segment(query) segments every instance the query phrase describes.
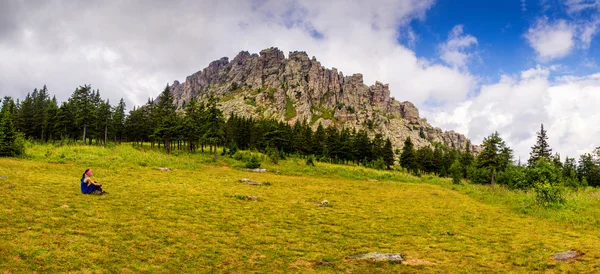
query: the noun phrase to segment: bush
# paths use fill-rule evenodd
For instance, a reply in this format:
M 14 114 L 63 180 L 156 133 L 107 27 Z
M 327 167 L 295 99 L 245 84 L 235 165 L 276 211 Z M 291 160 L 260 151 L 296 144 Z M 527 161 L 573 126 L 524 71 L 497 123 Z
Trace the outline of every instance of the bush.
M 454 184 L 460 184 L 460 181 L 462 177 L 462 168 L 460 163 L 457 158 L 450 167 L 449 169 L 449 173 L 452 178 Z
M 536 203 L 546 207 L 565 203 L 564 190 L 561 186 L 553 185 L 547 181 L 542 181 L 537 183 L 536 183 L 534 187 L 535 191 L 535 199 Z
M 247 168 L 251 169 L 260 168 L 261 164 L 259 158 L 253 155 L 246 163 L 246 168 Z
M 506 170 L 498 173 L 497 176 L 497 180 L 498 184 L 506 185 L 511 189 L 526 189 L 531 187 L 532 185 L 526 178 L 526 172 L 524 167 L 518 166 L 509 166 Z
M 478 168 L 474 166 L 469 166 L 467 169 L 468 178 L 471 183 L 478 184 L 489 184 L 491 181 L 491 172 L 489 169 L 485 168 Z
M 235 142 L 231 142 L 230 146 L 229 147 L 228 155 L 231 156 L 235 155 L 236 154 L 238 150 L 237 146 Z
M 309 155 L 309 157 L 308 155 L 305 162 L 307 166 L 313 166 L 313 167 L 315 166 L 314 161 L 314 157 L 313 155 Z
M 556 166 L 549 159 L 541 158 L 531 167 L 527 171 L 527 180 L 531 185 L 535 182 L 547 182 L 553 185 L 557 185 L 560 181 L 560 173 Z
M 378 160 L 371 161 L 368 165 L 368 167 L 379 170 L 383 170 L 387 169 L 387 167 L 383 159 L 381 158 L 376 159 Z

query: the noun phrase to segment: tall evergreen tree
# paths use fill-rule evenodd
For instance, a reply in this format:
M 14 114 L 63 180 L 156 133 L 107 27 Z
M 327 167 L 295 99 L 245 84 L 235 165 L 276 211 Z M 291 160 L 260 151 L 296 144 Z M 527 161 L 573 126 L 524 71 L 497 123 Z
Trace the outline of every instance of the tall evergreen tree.
M 382 157 L 386 165 L 387 169 L 391 169 L 391 168 L 394 164 L 394 156 L 393 147 L 390 139 L 388 138 L 387 138 L 383 147 L 382 152 Z
M 482 152 L 478 155 L 477 159 L 477 163 L 479 167 L 488 168 L 490 171 L 491 184 L 494 185 L 495 183 L 495 175 L 498 171 L 502 171 L 508 164 L 512 159 L 512 150 L 506 146 L 505 142 L 500 138 L 497 132 L 495 132 L 483 140 L 482 148 Z
M 125 129 L 125 122 L 126 118 L 125 111 L 126 105 L 123 99 L 124 98 L 121 98 L 117 106 L 115 107 L 111 122 L 114 133 L 113 135 L 115 143 L 117 140 L 120 144 L 122 141 Z
M 210 97 L 207 104 L 206 109 L 206 122 L 204 126 L 203 133 L 204 131 L 203 139 L 211 146 L 211 152 L 214 145 L 214 161 L 218 161 L 218 157 L 217 148 L 218 144 L 222 142 L 224 138 L 223 124 L 224 124 L 222 111 L 217 108 L 218 98 L 214 97 Z
M 158 102 L 156 106 L 156 113 L 154 113 L 153 118 L 155 127 L 154 128 L 153 136 L 162 142 L 169 155 L 171 151 L 171 143 L 173 139 L 177 132 L 177 127 L 176 107 L 173 103 L 173 95 L 168 84 L 158 98 Z
M 4 97 L 0 111 L 0 156 L 9 157 L 17 156 L 23 153 L 24 149 L 22 145 L 18 143 L 17 138 L 17 134 L 12 118 L 12 113 L 15 106 L 13 100 L 9 97 Z
M 537 132 L 537 140 L 535 145 L 531 148 L 530 157 L 528 161 L 529 167 L 536 163 L 535 162 L 541 158 L 545 158 L 551 161 L 552 151 L 547 141 L 548 138 L 546 134 L 547 133 L 544 127 L 541 123 L 541 128 L 539 132 Z
M 400 165 L 404 168 L 406 168 L 409 172 L 416 173 L 418 164 L 417 163 L 416 154 L 413 143 L 412 142 L 410 137 L 407 137 L 405 141 L 404 140 L 404 145 L 400 158 Z

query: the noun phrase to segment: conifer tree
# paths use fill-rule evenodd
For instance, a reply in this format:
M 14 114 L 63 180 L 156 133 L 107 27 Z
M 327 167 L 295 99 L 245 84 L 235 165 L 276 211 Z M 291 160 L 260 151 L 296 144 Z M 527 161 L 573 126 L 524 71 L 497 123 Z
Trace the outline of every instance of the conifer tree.
M 546 130 L 544 128 L 543 124 L 541 124 L 541 128 L 539 132 L 537 132 L 537 140 L 535 145 L 531 149 L 530 157 L 528 161 L 529 166 L 531 166 L 541 158 L 545 158 L 551 161 L 552 151 L 547 141 L 548 138 L 546 134 Z
M 505 142 L 500 138 L 497 132 L 495 132 L 488 137 L 483 140 L 482 148 L 482 152 L 478 155 L 477 160 L 477 164 L 481 167 L 485 168 L 489 168 L 491 177 L 491 184 L 494 185 L 495 183 L 495 175 L 498 171 L 502 171 L 509 163 L 512 159 L 512 150 L 506 146 Z
M 209 97 L 206 107 L 206 117 L 204 126 L 203 130 L 204 134 L 202 137 L 210 146 L 211 152 L 214 145 L 214 161 L 218 161 L 218 157 L 217 148 L 218 144 L 223 141 L 224 137 L 223 124 L 224 124 L 222 112 L 217 107 L 218 102 L 218 98 L 214 97 Z
M 171 142 L 173 138 L 177 132 L 176 107 L 173 103 L 173 96 L 168 84 L 160 95 L 158 99 L 158 103 L 156 106 L 156 112 L 153 116 L 154 124 L 154 129 L 153 136 L 159 140 L 163 142 L 165 148 L 170 155 L 171 149 Z
M 409 172 L 416 173 L 417 171 L 417 162 L 415 149 L 410 137 L 407 137 L 405 141 L 404 140 L 404 145 L 400 158 L 400 165 L 404 168 L 406 168 Z
M 117 106 L 115 107 L 111 123 L 114 131 L 113 138 L 114 136 L 114 141 L 117 142 L 121 143 L 125 132 L 125 122 L 126 118 L 125 111 L 126 105 L 123 99 L 124 98 L 121 98 Z
M 386 165 L 387 169 L 391 169 L 391 168 L 394 164 L 394 156 L 393 147 L 390 139 L 388 138 L 387 138 L 383 147 L 382 153 L 383 153 L 382 157 Z

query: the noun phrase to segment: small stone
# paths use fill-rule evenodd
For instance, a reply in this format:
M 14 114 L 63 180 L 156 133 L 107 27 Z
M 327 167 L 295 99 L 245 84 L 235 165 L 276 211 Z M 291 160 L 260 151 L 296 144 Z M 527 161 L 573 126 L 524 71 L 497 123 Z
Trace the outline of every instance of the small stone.
M 33 229 L 31 227 L 27 227 L 28 231 L 29 230 Z
M 257 196 L 248 196 L 247 199 L 252 201 L 256 201 L 258 199 Z
M 579 257 L 585 254 L 581 252 L 576 250 L 568 250 L 568 251 L 557 253 L 555 253 L 552 258 L 558 261 L 567 261 L 578 258 Z
M 262 183 L 257 181 L 253 181 L 246 178 L 242 178 L 244 179 L 239 180 L 243 183 L 251 185 L 261 185 Z
M 6 179 L 9 177 L 5 176 L 0 176 L 0 179 Z
M 60 206 L 62 207 L 60 208 L 69 208 L 70 206 L 66 204 L 64 204 Z
M 382 262 L 401 263 L 406 260 L 402 257 L 402 255 L 398 253 L 385 253 L 375 252 L 371 252 L 369 253 L 356 255 L 347 257 L 347 259 L 364 260 L 375 262 Z
M 320 206 L 323 207 L 329 207 L 330 205 L 330 203 L 326 200 L 321 201 L 320 203 L 316 203 Z
M 15 184 L 10 184 L 9 183 L 8 188 L 14 188 L 15 186 Z
M 171 169 L 167 167 L 159 167 L 158 169 L 162 171 L 168 171 L 166 172 L 171 171 Z

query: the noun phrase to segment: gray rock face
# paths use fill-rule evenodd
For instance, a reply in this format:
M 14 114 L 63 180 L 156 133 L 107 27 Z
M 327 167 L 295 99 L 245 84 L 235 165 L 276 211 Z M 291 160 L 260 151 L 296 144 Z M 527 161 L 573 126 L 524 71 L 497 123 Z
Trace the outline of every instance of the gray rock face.
M 232 112 L 246 117 L 263 118 L 270 118 L 291 123 L 306 121 L 316 128 L 320 122 L 324 126 L 333 126 L 345 128 L 368 129 L 370 133 L 381 132 L 385 137 L 389 137 L 396 148 L 402 148 L 404 139 L 410 136 L 416 147 L 426 146 L 433 142 L 439 142 L 461 150 L 465 150 L 468 140 L 464 135 L 451 131 L 443 131 L 428 124 L 426 119 L 420 117 L 418 109 L 411 102 L 400 102 L 390 97 L 389 85 L 378 82 L 371 86 L 364 85 L 362 73 L 346 76 L 335 68 L 325 69 L 315 57 L 309 58 L 305 52 L 290 52 L 287 59 L 278 48 L 268 48 L 257 54 L 251 54 L 243 50 L 230 63 L 227 57 L 211 62 L 208 67 L 187 77 L 185 82 L 174 81 L 171 86 L 176 106 L 182 107 L 193 98 L 202 100 L 212 95 L 221 97 L 221 108 L 227 118 Z M 478 146 L 472 146 L 471 151 L 478 151 Z

